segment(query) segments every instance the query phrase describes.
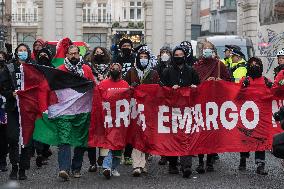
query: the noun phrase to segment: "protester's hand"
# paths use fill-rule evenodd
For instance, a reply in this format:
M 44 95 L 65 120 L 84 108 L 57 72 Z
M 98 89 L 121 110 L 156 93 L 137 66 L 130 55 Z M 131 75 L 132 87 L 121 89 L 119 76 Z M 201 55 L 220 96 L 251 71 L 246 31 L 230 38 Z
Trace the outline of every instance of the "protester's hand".
M 17 95 L 17 91 L 19 90 L 15 90 L 13 93 L 13 96 L 16 97 Z
M 100 81 L 104 80 L 104 78 L 102 74 L 98 74 L 98 80 Z
M 206 80 L 208 81 L 212 81 L 216 79 L 214 77 L 210 77 Z
M 137 87 L 139 84 L 137 82 L 133 82 L 131 85 L 131 87 Z
M 161 87 L 165 86 L 163 82 L 159 81 L 158 83 Z
M 192 85 L 189 87 L 193 88 L 197 88 L 197 86 L 196 85 Z
M 243 87 L 248 87 L 250 84 L 250 82 L 248 78 L 245 78 L 242 84 Z
M 177 85 L 176 85 L 175 84 L 172 88 L 176 90 L 177 89 L 181 87 Z
M 8 43 L 5 43 L 5 47 L 7 51 L 7 53 L 12 53 L 12 44 Z
M 283 86 L 284 84 L 284 79 L 283 79 L 279 81 L 279 86 Z
M 219 77 L 215 79 L 217 80 L 215 81 L 219 81 L 223 80 Z

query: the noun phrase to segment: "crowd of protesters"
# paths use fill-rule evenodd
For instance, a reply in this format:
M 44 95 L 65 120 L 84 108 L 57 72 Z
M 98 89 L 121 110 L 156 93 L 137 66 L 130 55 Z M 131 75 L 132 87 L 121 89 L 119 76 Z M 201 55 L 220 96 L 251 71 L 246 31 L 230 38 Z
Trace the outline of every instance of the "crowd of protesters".
M 193 50 L 190 42 L 184 41 L 173 49 L 166 45 L 162 47 L 157 57 L 152 53 L 147 45 L 142 45 L 135 47 L 130 39 L 123 39 L 115 46 L 115 50 L 112 54 L 106 48 L 98 47 L 88 51 L 84 57 L 80 57 L 80 49 L 70 42 L 64 62 L 58 69 L 84 77 L 92 81 L 102 89 L 135 87 L 141 84 L 157 84 L 175 89 L 182 87 L 196 87 L 207 80 L 223 80 L 231 82 L 241 83 L 243 87 L 248 87 L 254 83 L 262 84 L 270 88 L 274 85 L 284 85 L 284 49 L 278 52 L 278 65 L 275 69 L 275 82 L 273 83 L 263 76 L 263 65 L 261 59 L 253 57 L 247 61 L 240 47 L 233 44 L 226 44 L 224 52 L 225 58 L 220 60 L 215 46 L 209 42 L 202 43 L 201 56 L 197 58 L 193 56 Z M 0 168 L 0 172 L 10 171 L 9 178 L 13 180 L 27 180 L 26 172 L 30 167 L 31 157 L 35 156 L 36 166 L 41 167 L 47 164 L 52 152 L 49 145 L 33 140 L 24 147 L 19 145 L 19 137 L 20 131 L 18 107 L 16 98 L 18 90 L 21 90 L 21 63 L 27 63 L 55 67 L 52 63 L 53 54 L 47 46 L 47 42 L 41 39 L 34 41 L 32 50 L 25 44 L 19 44 L 13 53 L 11 45 L 6 44 L 6 51 L 0 51 Z M 133 166 L 132 176 L 137 177 L 146 172 L 146 165 L 151 156 L 134 148 L 129 144 L 122 150 L 114 150 L 79 147 L 75 147 L 72 160 L 71 155 L 71 146 L 67 144 L 58 145 L 59 177 L 65 180 L 69 180 L 71 175 L 75 178 L 80 178 L 84 152 L 87 151 L 90 165 L 88 172 L 96 172 L 100 166 L 103 174 L 108 180 L 112 176 L 121 176 L 117 169 L 123 158 L 124 164 Z M 192 156 L 184 156 L 180 157 L 172 156 L 162 156 L 159 161 L 159 165 L 169 165 L 168 170 L 170 174 L 177 174 L 181 171 L 183 178 L 189 178 L 192 172 Z M 196 167 L 196 171 L 200 174 L 214 171 L 214 162 L 219 158 L 218 154 L 207 154 L 206 164 L 204 164 L 204 154 L 198 154 L 199 163 Z M 256 174 L 266 175 L 265 164 L 265 151 L 255 151 Z M 246 170 L 246 160 L 249 156 L 249 152 L 240 152 L 239 171 Z M 12 169 L 7 165 L 7 155 Z M 97 149 L 99 154 L 97 158 Z

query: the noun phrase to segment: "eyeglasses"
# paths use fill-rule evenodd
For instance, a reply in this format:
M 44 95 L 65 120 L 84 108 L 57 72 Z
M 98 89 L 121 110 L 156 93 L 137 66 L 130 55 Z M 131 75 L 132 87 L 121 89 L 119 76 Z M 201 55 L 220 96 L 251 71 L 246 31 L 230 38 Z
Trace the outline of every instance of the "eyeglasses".
M 71 56 L 74 56 L 79 55 L 79 52 L 76 52 L 72 53 L 67 53 Z

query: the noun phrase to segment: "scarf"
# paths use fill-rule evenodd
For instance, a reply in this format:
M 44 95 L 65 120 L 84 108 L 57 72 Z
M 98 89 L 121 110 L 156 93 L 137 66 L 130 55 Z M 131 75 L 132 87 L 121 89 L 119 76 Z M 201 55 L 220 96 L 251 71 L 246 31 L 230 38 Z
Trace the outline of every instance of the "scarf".
M 67 70 L 76 75 L 81 76 L 79 77 L 84 77 L 84 72 L 82 68 L 82 65 L 83 61 L 82 57 L 80 57 L 80 61 L 75 65 L 71 64 L 69 60 L 66 57 L 64 60 L 64 64 Z

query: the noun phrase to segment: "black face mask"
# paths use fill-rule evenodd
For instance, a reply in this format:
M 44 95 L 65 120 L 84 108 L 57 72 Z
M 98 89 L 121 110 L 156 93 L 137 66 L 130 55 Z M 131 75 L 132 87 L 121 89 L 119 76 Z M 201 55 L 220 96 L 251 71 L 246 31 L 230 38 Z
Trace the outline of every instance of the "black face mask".
M 103 61 L 104 56 L 100 54 L 96 54 L 98 55 L 94 55 L 94 60 L 99 63 Z
M 6 61 L 4 60 L 0 60 L 0 66 L 4 66 Z
M 252 77 L 254 80 L 254 78 L 258 78 L 262 76 L 262 71 L 263 71 L 261 67 L 259 66 L 253 65 L 255 66 L 250 66 L 248 69 L 248 76 Z
M 114 71 L 110 71 L 110 75 L 113 80 L 117 80 L 119 77 L 121 72 L 117 70 L 112 70 Z
M 78 59 L 74 57 L 72 57 L 69 61 L 71 64 L 75 66 L 76 65 L 79 63 L 79 59 Z
M 185 63 L 185 57 L 173 57 L 173 63 L 177 65 L 181 65 Z
M 129 56 L 131 53 L 131 49 L 127 48 L 122 48 L 121 51 L 124 56 Z
M 51 62 L 48 57 L 43 56 L 38 59 L 38 64 L 43 65 L 50 66 L 50 62 Z

